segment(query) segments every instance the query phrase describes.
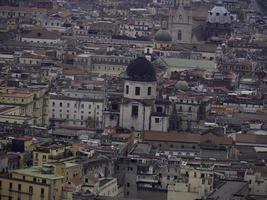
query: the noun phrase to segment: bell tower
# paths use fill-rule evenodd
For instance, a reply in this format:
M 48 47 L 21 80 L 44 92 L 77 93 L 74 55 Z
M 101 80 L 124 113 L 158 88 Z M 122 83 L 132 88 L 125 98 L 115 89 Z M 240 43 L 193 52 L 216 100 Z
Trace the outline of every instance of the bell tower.
M 191 4 L 192 4 L 191 0 L 173 0 L 173 4 L 170 9 L 170 13 L 168 23 L 168 29 L 172 36 L 174 44 L 175 43 L 186 43 L 190 44 L 192 41 L 192 9 Z

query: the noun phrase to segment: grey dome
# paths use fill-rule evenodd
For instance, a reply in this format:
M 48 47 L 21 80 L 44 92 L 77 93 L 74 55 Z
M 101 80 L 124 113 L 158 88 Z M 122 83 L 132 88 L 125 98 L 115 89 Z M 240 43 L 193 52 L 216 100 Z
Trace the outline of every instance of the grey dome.
M 187 91 L 189 88 L 188 83 L 185 81 L 179 80 L 181 81 L 178 81 L 175 85 L 176 90 Z
M 172 37 L 170 33 L 168 32 L 170 31 L 164 30 L 160 29 L 162 30 L 158 30 L 155 35 L 155 41 L 162 42 L 172 42 Z
M 207 22 L 210 23 L 228 24 L 232 23 L 231 22 L 231 17 L 229 12 L 222 4 L 218 4 L 215 6 L 210 10 L 208 12 Z
M 150 61 L 143 57 L 139 57 L 131 62 L 128 66 L 126 70 L 126 77 L 124 77 L 128 80 L 134 81 L 151 82 L 156 81 L 156 73 L 154 68 Z

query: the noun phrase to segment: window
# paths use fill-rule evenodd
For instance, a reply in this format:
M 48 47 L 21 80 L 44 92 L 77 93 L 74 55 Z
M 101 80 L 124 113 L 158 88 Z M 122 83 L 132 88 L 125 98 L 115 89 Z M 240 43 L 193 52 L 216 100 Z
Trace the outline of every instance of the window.
M 182 40 L 182 33 L 180 29 L 178 32 L 178 40 Z
M 191 107 L 189 107 L 188 110 L 188 112 L 192 112 Z
M 83 109 L 84 108 L 84 104 L 81 104 L 81 108 Z
M 44 160 L 46 160 L 46 155 L 43 155 L 42 158 Z
M 135 87 L 135 95 L 140 95 L 140 87 Z
M 52 102 L 52 106 L 55 106 L 55 102 Z
M 127 186 L 128 187 L 130 187 L 130 183 L 128 181 Z
M 69 108 L 70 107 L 70 103 L 67 103 L 67 107 Z
M 12 189 L 13 184 L 10 182 L 9 185 L 9 189 Z
M 46 179 L 42 179 L 42 184 L 46 184 Z
M 44 188 L 41 188 L 41 196 L 45 195 L 44 194 Z
M 159 118 L 155 118 L 155 123 L 159 123 L 160 121 L 160 119 Z
M 130 86 L 126 85 L 126 92 L 125 90 L 126 94 L 129 94 L 129 87 Z
M 18 191 L 21 191 L 21 184 L 18 184 Z
M 156 107 L 157 113 L 162 113 L 163 111 L 162 107 L 158 106 Z
M 60 102 L 59 106 L 62 107 L 62 102 Z
M 31 186 L 29 186 L 29 193 L 32 194 L 33 194 L 33 187 Z
M 138 105 L 132 105 L 132 116 L 136 116 L 137 118 L 138 114 Z
M 148 87 L 148 93 L 147 93 L 149 97 L 151 94 L 151 92 L 152 88 L 150 87 Z

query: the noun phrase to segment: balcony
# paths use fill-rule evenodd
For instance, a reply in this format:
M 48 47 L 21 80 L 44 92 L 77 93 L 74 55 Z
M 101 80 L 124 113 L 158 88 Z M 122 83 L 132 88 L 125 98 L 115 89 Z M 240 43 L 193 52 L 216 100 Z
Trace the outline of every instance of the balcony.
M 159 181 L 159 177 L 156 175 L 138 175 L 137 178 L 136 182 L 152 183 L 158 183 Z

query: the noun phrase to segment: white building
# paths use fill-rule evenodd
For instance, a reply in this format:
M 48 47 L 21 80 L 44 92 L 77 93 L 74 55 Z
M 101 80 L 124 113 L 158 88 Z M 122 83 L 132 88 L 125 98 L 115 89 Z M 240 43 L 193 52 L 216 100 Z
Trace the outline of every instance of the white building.
M 67 19 L 63 17 L 56 13 L 49 16 L 45 16 L 41 21 L 43 27 L 44 27 L 49 31 L 53 31 L 64 32 L 71 28 L 72 27 L 68 26 Z
M 21 41 L 23 42 L 37 44 L 55 45 L 61 44 L 62 41 L 61 41 L 59 36 L 55 33 L 50 32 L 45 30 L 36 30 L 22 35 L 21 37 Z
M 114 197 L 118 195 L 118 190 L 117 179 L 115 178 L 97 178 L 90 176 L 85 176 L 84 179 L 84 183 L 82 187 L 82 189 L 84 192 L 89 191 L 89 192 L 98 196 Z
M 256 170 L 258 169 L 251 170 L 247 170 L 244 177 L 244 180 L 249 182 L 250 193 L 254 195 L 259 195 L 266 196 L 267 194 L 267 179 L 266 174 L 265 176 L 263 172 L 262 174 L 260 167 L 257 167 L 260 169 Z M 263 149 L 267 150 L 266 148 Z
M 145 58 L 139 57 L 130 63 L 126 71 L 124 85 L 124 89 L 123 98 L 120 107 L 119 121 L 119 125 L 124 128 L 133 129 L 137 131 L 150 130 L 155 130 L 168 131 L 168 116 L 166 113 L 168 109 L 165 109 L 165 105 L 161 103 L 156 103 L 156 95 L 157 97 L 156 89 L 157 85 L 156 78 L 156 73 L 154 68 L 152 64 Z
M 151 34 L 152 33 L 151 30 L 150 26 L 151 26 L 148 22 L 142 21 L 134 21 L 136 22 L 129 23 L 125 22 L 120 25 L 120 35 L 123 35 L 134 38 L 141 37 L 149 37 Z
M 125 71 L 128 65 L 132 59 L 131 57 L 120 56 L 108 55 L 101 55 L 83 54 L 79 54 L 75 59 L 75 63 L 78 65 L 83 67 L 83 68 L 88 70 L 91 74 L 96 75 L 102 75 L 117 76 Z
M 49 106 L 49 110 L 50 116 L 49 116 L 51 123 L 55 125 L 68 126 L 72 126 L 88 128 L 102 128 L 102 115 L 104 104 L 104 96 L 100 94 L 97 94 L 93 91 L 87 91 L 89 90 L 81 91 L 73 91 L 67 90 L 69 91 L 63 91 L 63 94 L 50 94 Z

